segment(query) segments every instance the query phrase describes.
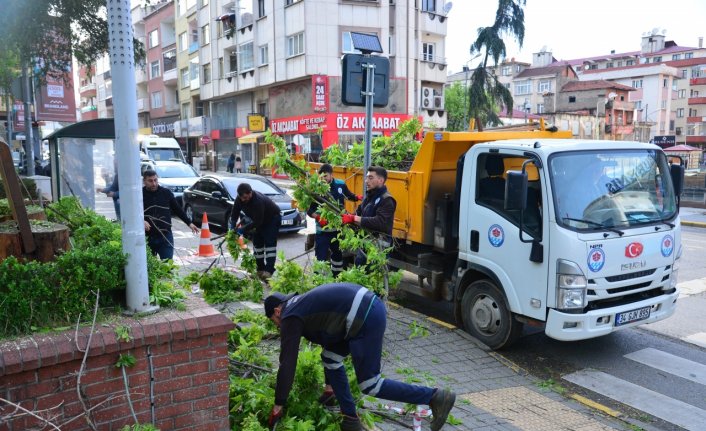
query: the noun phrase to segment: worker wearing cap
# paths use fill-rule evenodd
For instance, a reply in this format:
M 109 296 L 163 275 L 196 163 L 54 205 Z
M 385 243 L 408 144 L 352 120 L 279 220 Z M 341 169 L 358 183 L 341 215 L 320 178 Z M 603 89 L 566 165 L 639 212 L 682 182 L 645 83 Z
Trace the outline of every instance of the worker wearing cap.
M 275 404 L 270 415 L 269 426 L 273 427 L 281 417 L 294 380 L 301 337 L 324 348 L 321 355 L 327 380 L 331 385 L 343 415 L 341 431 L 358 431 L 363 429 L 355 408 L 343 362 L 346 356 L 351 355 L 360 389 L 366 395 L 404 403 L 430 405 L 434 417 L 431 423 L 431 430 L 436 431 L 443 426 L 455 400 L 455 395 L 452 391 L 408 384 L 380 377 L 382 346 L 386 323 L 386 310 L 384 305 L 369 289 L 353 283 L 333 283 L 319 286 L 301 295 L 293 293 L 286 295 L 276 292 L 266 298 L 264 304 L 266 316 L 278 326 L 281 336 L 280 364 L 275 392 Z

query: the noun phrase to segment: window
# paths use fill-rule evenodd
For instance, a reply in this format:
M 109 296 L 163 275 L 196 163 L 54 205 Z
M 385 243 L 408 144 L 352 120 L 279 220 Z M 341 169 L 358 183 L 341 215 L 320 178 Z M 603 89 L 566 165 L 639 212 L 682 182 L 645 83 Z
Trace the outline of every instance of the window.
M 594 70 L 598 69 L 598 65 L 596 64 L 592 64 L 587 68 L 590 70 Z
M 680 60 L 681 58 L 681 54 L 673 54 L 672 56 L 672 60 Z
M 209 4 L 209 0 L 201 0 L 201 7 L 204 7 L 208 5 Z
M 689 111 L 689 117 L 696 117 L 697 115 L 697 110 L 695 108 L 693 109 L 690 108 Z
M 667 82 L 669 81 L 665 78 L 664 80 L 663 78 L 663 87 L 666 88 L 667 86 Z
M 519 82 L 515 83 L 515 95 L 523 95 L 530 94 L 531 90 L 531 85 L 530 81 L 521 81 L 523 82 Z
M 676 135 L 682 135 L 683 131 L 683 128 L 681 127 L 676 127 L 675 132 Z
M 640 100 L 636 101 L 635 102 L 635 109 L 638 110 L 642 109 L 642 101 Z
M 434 60 L 435 48 L 435 44 L 433 43 L 425 43 L 427 42 L 423 43 L 422 57 L 422 61 L 433 62 Z
M 688 76 L 688 69 L 682 69 L 681 72 L 681 78 L 686 79 Z
M 259 64 L 260 66 L 267 65 L 269 61 L 268 46 L 267 44 L 266 44 L 259 47 Z
M 618 61 L 617 63 L 617 67 L 621 67 L 623 66 L 623 62 L 622 61 Z
M 653 63 L 657 63 L 662 61 L 662 57 L 661 56 L 657 56 L 653 58 Z
M 643 84 L 643 80 L 641 79 L 637 80 L 632 80 L 632 87 L 635 88 L 642 88 Z
M 305 53 L 304 52 L 304 33 L 299 33 L 292 36 L 287 37 L 287 57 L 291 57 Z
M 539 93 L 543 93 L 551 91 L 551 81 L 547 80 L 540 80 L 538 84 L 538 91 Z
M 575 103 L 576 101 L 576 96 L 569 96 L 568 102 L 571 103 Z
M 177 6 L 178 16 L 184 15 L 186 12 L 186 0 L 177 0 Z
M 502 67 L 501 75 L 503 76 L 510 76 L 512 73 L 512 67 L 510 66 L 506 66 Z
M 662 100 L 661 103 L 661 109 L 666 109 L 667 101 L 668 100 Z
M 520 71 L 521 73 L 521 67 L 519 64 L 515 66 L 515 71 L 519 73 Z
M 699 91 L 697 90 L 690 90 L 690 97 L 699 97 Z
M 265 16 L 266 15 L 265 10 L 265 0 L 258 0 L 258 18 L 261 18 Z
M 631 66 L 635 64 L 634 60 L 627 60 L 626 62 L 626 66 Z
M 237 57 L 234 52 L 229 55 L 229 72 L 234 72 L 238 70 L 238 64 Z
M 161 75 L 160 70 L 160 63 L 158 59 L 157 61 L 151 62 L 150 65 L 150 79 L 154 79 L 160 76 Z
M 254 64 L 253 41 L 239 46 L 239 55 L 240 71 L 250 70 L 254 68 Z
M 699 67 L 693 67 L 691 71 L 691 77 L 694 78 L 699 78 L 705 76 L 706 76 L 706 69 L 703 69 Z
M 537 104 L 537 109 L 536 113 L 539 114 L 545 113 L 544 112 L 544 104 Z
M 341 42 L 342 40 L 342 52 L 345 53 L 360 53 L 360 51 L 355 49 L 353 46 L 350 32 L 343 32 Z
M 686 97 L 686 90 L 684 89 L 680 90 L 678 90 L 678 99 L 682 99 Z
M 211 66 L 210 64 L 206 64 L 202 66 L 202 74 L 203 82 L 204 84 L 208 84 L 211 80 Z
M 184 68 L 180 70 L 181 80 L 181 86 L 182 88 L 189 87 L 190 83 L 189 72 L 189 68 Z
M 693 58 L 693 52 L 689 53 L 685 53 L 685 57 L 683 58 L 688 59 L 689 59 Z
M 158 30 L 154 30 L 149 33 L 149 48 L 153 48 L 159 45 L 159 35 Z
M 609 62 L 606 64 L 606 68 L 612 68 L 614 67 L 614 63 L 613 62 Z
M 190 65 L 189 69 L 190 79 L 193 84 L 192 89 L 198 88 L 198 87 L 200 83 L 200 69 L 199 64 L 195 62 L 191 62 Z
M 208 45 L 210 42 L 210 26 L 211 25 L 207 24 L 201 28 L 201 35 L 202 45 Z
M 151 105 L 152 109 L 158 109 L 162 107 L 162 93 L 160 92 L 153 92 L 151 95 Z
M 181 118 L 184 119 L 190 118 L 191 111 L 190 107 L 190 103 L 186 103 L 182 105 L 181 110 Z
M 285 4 L 288 6 L 302 1 L 303 0 L 285 0 Z
M 172 49 L 163 53 L 163 59 L 164 71 L 166 72 L 172 70 L 176 68 L 176 49 Z
M 422 0 L 422 11 L 429 12 L 436 12 L 436 0 Z
M 187 34 L 188 33 L 184 32 L 179 34 L 179 47 L 178 47 L 180 51 L 184 51 L 188 49 L 188 43 Z
M 101 101 L 102 101 L 106 99 L 106 93 L 105 86 L 102 84 L 98 86 L 98 100 Z
M 219 78 L 223 78 L 225 73 L 224 68 L 224 58 L 222 57 L 221 56 L 218 60 L 218 76 Z

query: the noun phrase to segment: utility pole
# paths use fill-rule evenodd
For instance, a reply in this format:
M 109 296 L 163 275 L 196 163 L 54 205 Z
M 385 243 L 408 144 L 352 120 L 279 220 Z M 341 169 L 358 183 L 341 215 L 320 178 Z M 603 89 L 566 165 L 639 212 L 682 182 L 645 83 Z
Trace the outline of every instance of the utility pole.
M 115 142 L 122 216 L 122 249 L 128 258 L 125 270 L 125 276 L 127 284 L 126 294 L 127 314 L 155 312 L 159 307 L 150 305 L 147 274 L 146 247 L 139 151 L 136 141 L 138 128 L 137 119 L 136 88 L 133 43 L 133 31 L 130 0 L 107 0 L 107 7 L 109 39 L 109 56 L 113 85 L 114 120 L 115 126 Z
M 25 129 L 25 141 L 24 145 L 26 166 L 25 167 L 27 176 L 34 176 L 35 174 L 34 168 L 33 145 L 33 137 L 32 120 L 30 108 L 31 107 L 30 102 L 32 100 L 30 88 L 30 84 L 29 71 L 30 63 L 28 59 L 24 57 L 22 65 L 22 81 L 24 105 Z

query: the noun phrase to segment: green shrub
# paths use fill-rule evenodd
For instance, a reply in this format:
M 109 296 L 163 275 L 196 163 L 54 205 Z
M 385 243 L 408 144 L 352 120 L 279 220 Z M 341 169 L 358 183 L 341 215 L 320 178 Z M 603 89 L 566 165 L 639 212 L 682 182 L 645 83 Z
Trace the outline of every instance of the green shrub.
M 36 200 L 38 199 L 37 189 L 35 181 L 31 179 L 26 178 L 22 178 L 20 187 L 22 196 L 29 199 Z M 5 191 L 3 180 L 0 177 L 0 199 L 7 197 Z

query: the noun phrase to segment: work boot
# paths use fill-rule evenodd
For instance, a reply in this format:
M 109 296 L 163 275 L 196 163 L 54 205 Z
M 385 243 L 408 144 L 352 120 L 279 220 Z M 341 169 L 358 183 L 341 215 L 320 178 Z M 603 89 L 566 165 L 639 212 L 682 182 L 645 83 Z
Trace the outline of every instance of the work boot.
M 431 431 L 437 431 L 441 429 L 445 423 L 448 416 L 455 402 L 456 394 L 453 392 L 443 389 L 437 389 L 434 393 L 429 404 L 431 408 L 433 417 L 430 425 Z
M 331 390 L 325 390 L 319 398 L 318 401 L 321 404 L 327 407 L 331 407 L 335 406 L 336 402 L 335 393 Z
M 364 428 L 363 428 L 359 418 L 346 415 L 343 415 L 343 417 L 340 428 L 341 431 L 364 431 Z

